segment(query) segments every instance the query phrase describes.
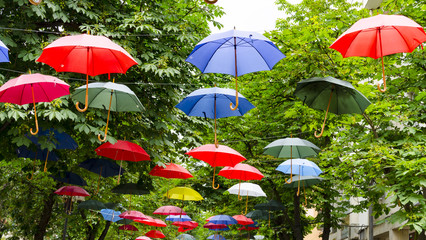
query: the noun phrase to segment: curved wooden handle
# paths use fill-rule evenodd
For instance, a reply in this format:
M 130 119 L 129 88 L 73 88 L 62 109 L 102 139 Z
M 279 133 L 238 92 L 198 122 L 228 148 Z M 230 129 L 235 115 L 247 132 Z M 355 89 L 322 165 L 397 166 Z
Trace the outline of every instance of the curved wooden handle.
M 216 187 L 214 183 L 215 181 L 215 168 L 214 166 L 214 171 L 212 184 L 212 188 L 216 190 L 217 189 L 218 189 L 220 185 L 218 184 Z
M 378 90 L 383 93 L 385 92 L 387 88 L 386 86 L 385 71 L 383 59 L 383 55 L 381 58 L 382 68 L 383 83 L 383 87 L 385 88 L 381 89 L 380 84 L 377 84 Z
M 49 153 L 49 151 L 47 151 L 47 155 L 45 160 L 44 171 L 45 173 L 47 170 L 47 164 Z
M 211 4 L 215 4 L 218 0 L 204 0 L 206 3 Z
M 39 131 L 39 129 L 37 115 L 35 101 L 34 93 L 32 84 L 31 86 L 32 94 L 34 109 L 35 122 L 36 130 L 34 133 L 32 130 L 32 128 L 30 128 L 30 132 L 32 135 L 36 135 Z
M 328 114 L 331 101 L 333 92 L 334 90 L 334 85 L 333 85 L 331 90 L 328 104 L 324 120 L 321 131 L 319 135 L 317 135 L 317 131 L 314 132 L 314 136 L 317 138 L 320 138 L 323 134 L 324 130 L 327 117 Z
M 82 110 L 79 106 L 79 102 L 76 103 L 76 109 L 80 112 L 85 112 L 88 108 L 88 73 L 86 76 L 86 89 L 85 102 L 85 106 Z
M 230 109 L 234 111 L 238 108 L 239 104 L 238 97 L 238 92 L 236 92 L 236 103 L 235 107 L 232 107 L 233 105 L 232 101 L 230 104 Z

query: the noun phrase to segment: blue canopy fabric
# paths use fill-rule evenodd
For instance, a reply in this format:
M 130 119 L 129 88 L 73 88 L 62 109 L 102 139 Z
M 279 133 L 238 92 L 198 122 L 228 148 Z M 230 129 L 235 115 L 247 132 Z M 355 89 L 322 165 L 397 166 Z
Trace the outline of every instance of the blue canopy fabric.
M 106 159 L 92 158 L 80 163 L 79 166 L 88 170 L 94 173 L 99 174 L 103 177 L 109 177 L 119 175 L 120 170 L 120 166 L 118 164 Z M 121 168 L 121 172 L 124 172 L 123 168 L 122 170 Z
M 286 174 L 292 174 L 304 176 L 317 176 L 322 173 L 322 170 L 313 162 L 306 159 L 291 159 L 293 160 L 288 160 L 280 164 L 276 169 L 277 170 L 282 172 Z M 290 166 L 292 165 L 293 167 Z
M 223 224 L 228 225 L 235 224 L 239 223 L 235 219 L 228 215 L 215 215 L 217 216 L 213 216 L 209 221 L 210 223 L 219 224 Z
M 254 32 L 234 30 L 210 35 L 198 43 L 186 60 L 196 66 L 203 73 L 220 73 L 240 76 L 248 73 L 267 70 L 271 70 L 275 64 L 286 56 L 267 38 L 261 34 Z
M 182 234 L 178 236 L 177 235 L 176 239 L 185 240 L 193 240 L 197 239 L 193 236 L 188 234 Z
M 100 212 L 105 220 L 107 221 L 116 222 L 123 219 L 118 216 L 122 213 L 119 211 L 115 211 L 112 209 L 102 209 Z
M 54 129 L 48 129 L 46 130 L 40 130 L 38 134 L 34 136 L 26 136 L 35 144 L 40 145 L 40 141 L 41 139 L 45 140 L 49 143 L 53 144 L 55 149 L 66 149 L 75 150 L 78 146 L 78 145 L 71 136 L 64 132 L 60 132 Z
M 193 116 L 204 117 L 208 118 L 213 119 L 215 118 L 215 103 L 216 101 L 216 119 L 236 116 L 242 116 L 247 112 L 256 107 L 248 101 L 245 97 L 238 93 L 239 106 L 235 112 L 229 108 L 231 102 L 234 106 L 236 103 L 236 94 L 235 90 L 215 87 L 212 88 L 207 88 L 199 89 L 191 93 L 178 104 L 175 106 L 184 112 L 189 116 Z
M 1 41 L 0 42 L 0 62 L 7 62 L 11 61 L 9 59 L 9 53 L 8 55 L 9 50 L 5 44 Z
M 226 240 L 226 238 L 221 235 L 217 234 L 215 234 L 210 236 L 206 239 L 219 240 Z
M 168 221 L 177 222 L 181 222 L 192 221 L 192 219 L 187 215 L 170 215 L 168 216 L 167 216 L 165 220 Z
M 50 152 L 46 149 L 42 149 L 38 148 L 36 151 L 32 151 L 25 146 L 22 146 L 17 149 L 17 153 L 18 157 L 35 159 L 34 158 L 41 160 L 46 160 L 46 156 L 48 161 L 57 161 L 60 159 L 59 158 L 54 152 Z
M 58 175 L 60 176 L 49 176 L 51 177 L 57 181 L 69 184 L 83 186 L 87 186 L 87 182 L 80 176 L 77 174 L 70 172 L 66 172 L 63 174 Z

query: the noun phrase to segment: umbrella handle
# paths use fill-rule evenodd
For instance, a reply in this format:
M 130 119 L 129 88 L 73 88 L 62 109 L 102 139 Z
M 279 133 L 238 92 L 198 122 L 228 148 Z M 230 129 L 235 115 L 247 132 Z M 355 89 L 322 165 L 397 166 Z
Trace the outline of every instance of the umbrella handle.
M 108 126 L 110 115 L 111 106 L 113 95 L 113 90 L 111 90 L 111 94 L 110 99 L 108 113 L 107 120 L 105 129 L 105 133 L 104 138 L 103 137 L 102 139 L 100 134 L 98 134 L 98 140 L 102 142 L 105 142 L 107 138 Z
M 76 102 L 76 106 L 75 104 L 77 110 L 80 112 L 85 112 L 88 108 L 88 73 L 86 76 L 86 89 L 85 102 L 85 106 L 82 110 L 79 106 L 79 102 Z
M 381 89 L 379 82 L 377 85 L 378 90 L 383 93 L 385 92 L 387 88 L 386 86 L 385 71 L 383 59 L 383 55 L 381 58 L 382 68 L 383 83 L 383 87 L 385 88 Z
M 237 196 L 238 200 L 242 201 L 240 200 L 242 200 L 242 195 L 241 197 L 240 192 L 241 178 L 239 181 L 239 185 L 238 198 Z
M 328 114 L 331 101 L 333 92 L 334 90 L 334 86 L 333 84 L 332 90 L 330 94 L 329 100 L 325 116 L 321 131 L 319 135 L 317 135 L 317 131 L 316 130 L 314 134 L 316 138 L 320 138 L 323 134 L 324 130 L 327 117 Z
M 211 4 L 215 4 L 218 0 L 204 0 L 206 3 Z
M 37 119 L 37 115 L 35 101 L 33 87 L 32 83 L 31 85 L 32 94 L 34 109 L 35 123 L 36 127 L 36 131 L 34 132 L 33 133 L 32 128 L 30 128 L 30 132 L 32 135 L 36 135 L 39 131 L 38 121 Z
M 238 108 L 239 102 L 238 93 L 238 89 L 237 76 L 235 80 L 236 82 L 236 102 L 235 107 L 232 107 L 233 103 L 231 101 L 230 105 L 230 109 L 233 111 L 234 111 Z
M 44 171 L 45 173 L 47 170 L 47 162 L 49 154 L 49 151 L 47 151 L 47 155 L 45 160 Z
M 289 184 L 293 182 L 292 179 L 292 157 L 291 159 L 291 169 L 290 173 L 291 171 L 290 181 L 286 181 L 288 180 L 286 177 L 285 182 L 287 184 Z M 292 148 L 291 146 L 291 150 L 292 152 Z
M 218 189 L 220 185 L 218 184 L 216 187 L 214 183 L 215 181 L 215 168 L 214 166 L 214 171 L 212 184 L 212 188 L 216 190 L 217 189 Z

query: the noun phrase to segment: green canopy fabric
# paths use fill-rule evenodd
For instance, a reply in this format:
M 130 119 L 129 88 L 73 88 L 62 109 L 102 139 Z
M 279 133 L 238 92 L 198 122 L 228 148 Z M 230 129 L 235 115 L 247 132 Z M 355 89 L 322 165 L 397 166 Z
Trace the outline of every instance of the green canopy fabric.
M 127 184 L 122 184 L 118 185 L 111 190 L 114 193 L 125 194 L 136 195 L 140 195 L 149 194 L 149 189 L 142 185 L 137 184 L 133 183 L 125 183 Z
M 254 208 L 258 210 L 276 211 L 284 210 L 285 208 L 283 204 L 278 201 L 274 200 L 271 200 L 265 203 L 256 204 Z
M 319 184 L 323 179 L 323 178 L 315 176 L 294 176 L 293 180 L 291 183 L 283 185 L 285 186 L 283 187 L 290 188 L 298 188 L 299 184 L 299 180 L 300 182 L 300 186 L 308 187 L 314 185 Z
M 280 139 L 273 142 L 268 145 L 263 149 L 265 149 L 264 154 L 270 155 L 277 158 L 303 158 L 315 156 L 322 150 L 312 143 L 306 140 L 298 138 L 286 138 L 284 139 Z
M 246 214 L 246 217 L 250 218 L 254 220 L 267 220 L 269 219 L 269 215 L 268 211 L 264 210 L 255 210 L 253 211 L 252 211 Z
M 88 200 L 80 203 L 77 208 L 80 209 L 97 210 L 99 210 L 107 208 L 106 206 L 103 202 L 95 200 Z

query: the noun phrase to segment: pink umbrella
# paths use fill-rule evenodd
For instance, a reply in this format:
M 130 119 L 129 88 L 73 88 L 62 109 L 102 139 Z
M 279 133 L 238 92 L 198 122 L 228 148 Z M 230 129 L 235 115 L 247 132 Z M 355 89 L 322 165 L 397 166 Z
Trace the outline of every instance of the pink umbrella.
M 174 206 L 162 206 L 153 212 L 153 214 L 166 215 L 187 215 L 181 208 Z
M 153 176 L 157 176 L 167 178 L 172 178 L 183 179 L 192 178 L 193 176 L 190 172 L 180 165 L 172 163 L 167 163 L 166 162 L 165 167 L 162 167 L 157 165 L 151 170 L 149 174 Z
M 148 218 L 142 213 L 138 211 L 133 211 L 133 210 L 131 211 L 126 211 L 120 214 L 119 217 L 122 218 L 133 220 L 144 220 Z
M 138 230 L 135 226 L 131 225 L 123 225 L 119 227 L 120 230 L 131 231 L 138 231 Z
M 43 49 L 41 56 L 37 60 L 38 62 L 42 62 L 52 67 L 58 72 L 73 72 L 86 74 L 86 104 L 84 109 L 80 109 L 77 102 L 76 106 L 79 111 L 83 112 L 87 110 L 88 104 L 88 76 L 95 76 L 108 73 L 125 73 L 132 66 L 137 64 L 130 54 L 121 47 L 105 37 L 85 34 L 62 37 L 56 40 Z
M 0 102 L 6 102 L 21 105 L 33 103 L 34 107 L 34 111 L 36 130 L 34 133 L 30 128 L 30 132 L 33 136 L 37 134 L 39 130 L 35 102 L 50 102 L 53 100 L 62 96 L 69 95 L 69 85 L 63 81 L 55 77 L 41 74 L 24 74 L 16 78 L 10 80 L 0 87 Z
M 241 215 L 234 215 L 233 217 L 236 221 L 237 219 L 238 224 L 243 225 L 249 225 L 254 223 L 254 221 L 250 218 L 245 217 L 247 216 Z
M 146 236 L 140 236 L 135 239 L 136 240 L 151 240 L 151 238 Z

